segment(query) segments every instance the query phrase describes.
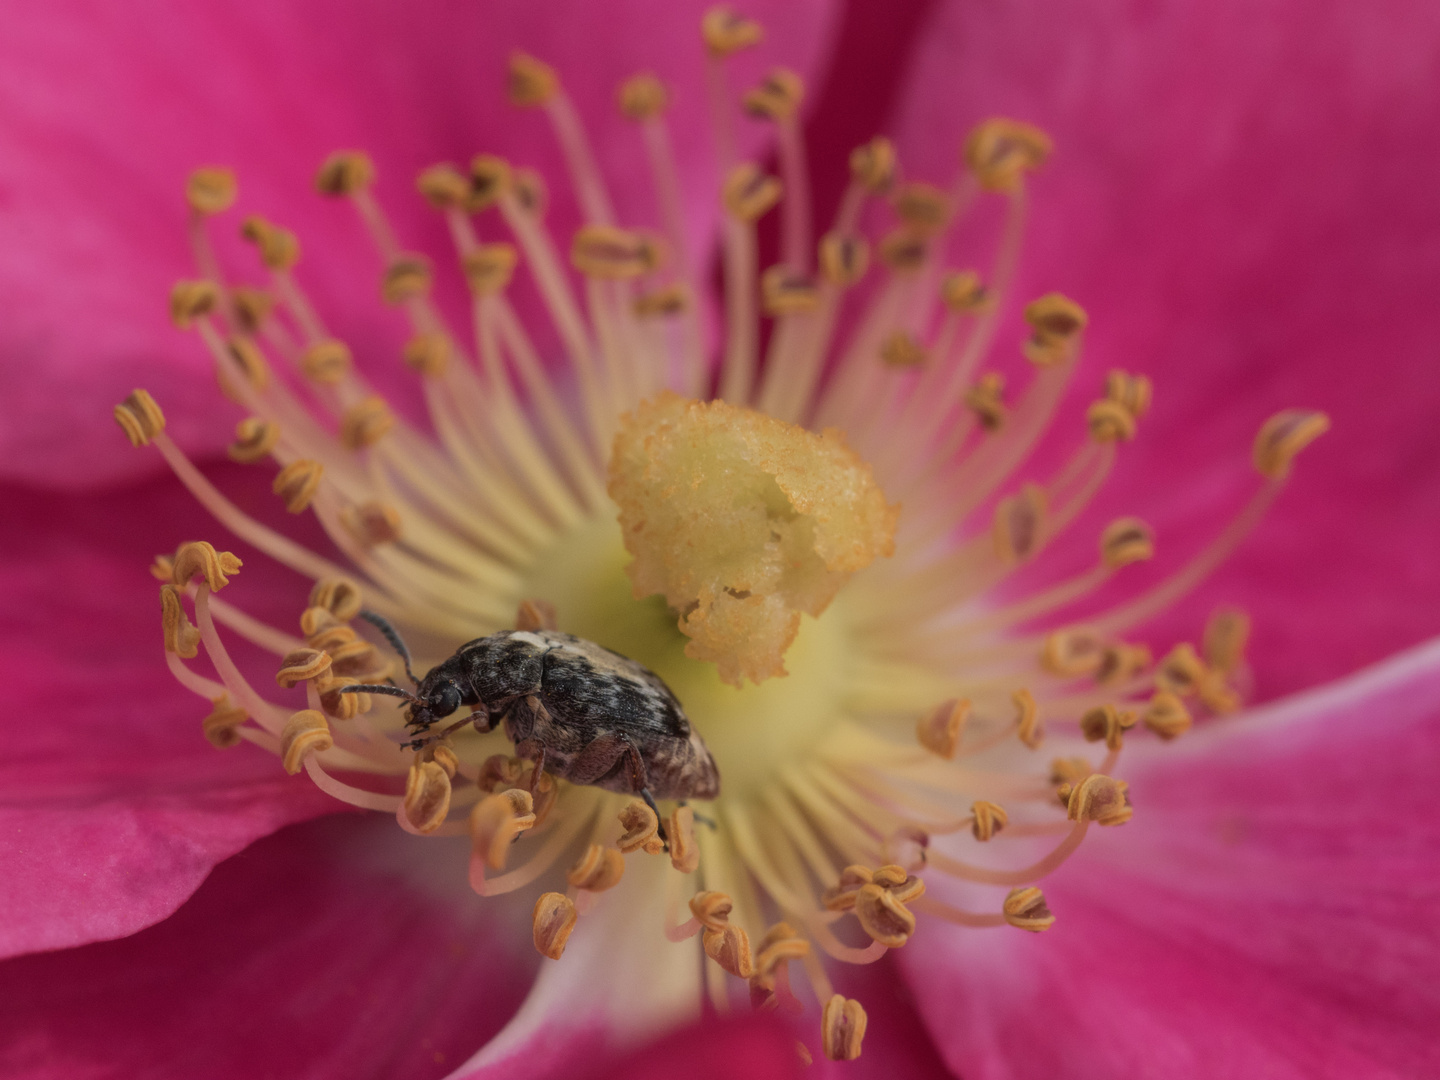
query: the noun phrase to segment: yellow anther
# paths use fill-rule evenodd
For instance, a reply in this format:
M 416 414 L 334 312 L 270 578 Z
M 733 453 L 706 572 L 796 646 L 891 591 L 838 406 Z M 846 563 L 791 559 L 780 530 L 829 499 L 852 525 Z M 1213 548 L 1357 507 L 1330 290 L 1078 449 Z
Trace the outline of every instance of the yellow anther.
M 573 903 L 563 894 L 555 892 L 546 892 L 538 899 L 533 910 L 532 930 L 535 947 L 542 955 L 553 960 L 559 960 L 578 919 L 578 913 Z
M 306 643 L 310 648 L 325 651 L 335 657 L 334 650 L 361 641 L 353 628 L 343 623 L 330 622 L 321 626 L 314 632 L 307 636 Z
M 348 196 L 359 190 L 369 187 L 375 180 L 375 171 L 372 159 L 363 151 L 349 150 L 332 153 L 322 164 L 316 174 L 315 187 L 321 194 L 331 196 Z
M 620 852 L 627 854 L 641 849 L 650 854 L 657 854 L 662 851 L 664 845 L 658 834 L 659 822 L 657 814 L 643 801 L 636 800 L 626 805 L 617 817 L 626 831 L 616 842 Z
M 852 864 L 843 870 L 836 885 L 824 890 L 821 899 L 823 904 L 829 911 L 846 911 L 853 908 L 860 888 L 872 882 L 874 874 L 864 865 Z
M 397 510 L 386 504 L 372 500 L 346 508 L 342 515 L 342 520 L 348 530 L 366 547 L 373 547 L 380 544 L 395 542 L 403 533 L 403 520 Z
M 1148 728 L 1167 741 L 1175 738 L 1189 730 L 1193 722 L 1191 716 L 1180 698 L 1173 694 L 1165 691 L 1159 691 L 1152 696 L 1143 713 L 1143 722 Z
M 543 773 L 533 785 L 534 802 L 537 825 L 544 822 L 558 801 L 559 789 L 554 779 L 547 773 Z M 528 790 L 532 789 L 531 778 L 534 771 L 533 766 L 522 775 L 521 785 Z
M 653 271 L 661 265 L 665 250 L 659 238 L 649 234 L 603 225 L 587 225 L 578 230 L 572 242 L 571 263 L 585 275 L 607 279 L 633 278 Z
M 1094 673 L 1095 681 L 1101 685 L 1108 686 L 1123 684 L 1149 667 L 1152 660 L 1151 650 L 1143 644 L 1116 643 L 1105 647 L 1100 665 Z
M 1083 714 L 1080 721 L 1080 731 L 1087 742 L 1104 741 L 1109 750 L 1119 750 L 1123 744 L 1123 733 L 1136 724 L 1136 715 L 1132 712 L 1120 710 L 1112 704 L 1106 704 L 1090 709 Z
M 450 356 L 450 346 L 448 338 L 440 333 L 421 333 L 411 338 L 405 345 L 403 355 L 405 363 L 413 370 L 423 375 L 434 377 L 443 374 Z
M 242 332 L 249 335 L 257 333 L 269 317 L 275 302 L 273 296 L 265 290 L 248 286 L 237 286 L 230 292 L 238 325 Z
M 508 97 L 512 104 L 521 107 L 534 107 L 546 105 L 559 90 L 559 77 L 552 67 L 525 53 L 515 52 L 510 56 L 507 84 Z
M 322 385 L 334 385 L 349 375 L 353 363 L 351 351 L 346 344 L 336 339 L 327 339 L 315 343 L 306 349 L 300 360 L 300 367 L 304 375 L 311 380 Z
M 787 265 L 777 265 L 766 270 L 761 276 L 760 284 L 763 308 L 766 314 L 779 315 L 801 313 L 814 310 L 818 303 L 818 291 L 812 278 L 797 273 Z
M 888 138 L 877 137 L 851 151 L 849 158 L 849 167 L 852 180 L 874 195 L 884 194 L 892 187 L 896 177 L 897 161 L 894 145 Z
M 1105 397 L 1125 407 L 1135 419 L 1141 418 L 1149 409 L 1152 397 L 1152 385 L 1149 377 L 1132 375 L 1120 370 L 1113 370 L 1108 373 L 1105 384 Z
M 281 666 L 275 677 L 277 684 L 284 688 L 289 689 L 304 681 L 314 678 L 329 670 L 333 661 L 329 654 L 321 650 L 310 648 L 302 648 L 289 653 L 282 659 Z
M 421 833 L 432 833 L 443 824 L 448 813 L 451 796 L 451 786 L 450 779 L 443 767 L 434 761 L 415 762 L 408 772 L 403 804 L 403 811 L 410 825 Z
M 1215 612 L 1206 623 L 1203 638 L 1203 651 L 1206 662 L 1213 671 L 1226 676 L 1238 668 L 1244 663 L 1244 655 L 1250 632 L 1250 619 L 1244 611 L 1233 608 L 1225 608 Z
M 202 732 L 207 740 L 218 749 L 229 749 L 242 741 L 239 730 L 247 718 L 247 712 L 231 704 L 227 693 L 212 699 L 212 710 L 202 721 Z
M 516 629 L 521 631 L 550 630 L 558 629 L 557 609 L 554 604 L 544 600 L 531 598 L 521 601 L 517 608 Z
M 1044 728 L 1040 720 L 1038 706 L 1032 694 L 1028 689 L 1023 688 L 1012 692 L 1011 699 L 1016 708 L 1018 737 L 1025 745 L 1032 749 L 1038 748 L 1043 740 Z
M 756 21 L 740 16 L 727 5 L 720 5 L 707 10 L 702 17 L 701 26 L 702 37 L 709 52 L 716 57 L 724 57 L 758 44 L 764 37 L 763 27 Z
M 300 249 L 298 239 L 293 232 L 273 224 L 258 215 L 251 215 L 244 220 L 241 229 L 242 237 L 256 245 L 265 266 L 273 271 L 283 271 L 292 267 L 299 261 Z
M 497 754 L 485 759 L 480 768 L 476 786 L 482 791 L 493 792 L 516 786 L 523 772 L 523 764 L 520 759 L 509 755 Z
M 514 839 L 537 823 L 531 793 L 523 788 L 512 788 L 502 792 L 489 795 L 478 802 L 470 814 L 470 825 L 473 855 L 483 860 L 488 867 L 497 870 L 504 870 Z
M 281 732 L 281 753 L 283 768 L 291 775 L 297 774 L 303 766 L 306 758 L 312 754 L 330 750 L 334 743 L 327 719 L 320 711 L 306 709 L 294 713 Z
M 325 609 L 340 621 L 348 621 L 358 615 L 363 605 L 363 595 L 357 584 L 346 578 L 327 578 L 318 580 L 312 588 L 308 601 L 310 606 Z
M 316 678 L 315 685 L 325 715 L 341 720 L 350 720 L 360 713 L 368 712 L 373 705 L 373 698 L 367 693 L 340 693 L 340 688 L 354 682 L 363 681 L 352 676 L 338 677 L 334 676 L 332 667 L 332 673 Z M 366 678 L 365 682 L 378 681 Z
M 1209 674 L 1206 667 L 1190 643 L 1179 643 L 1161 661 L 1155 674 L 1155 681 L 1158 689 L 1166 690 L 1181 697 L 1189 697 L 1195 695 Z
M 514 171 L 512 186 L 513 196 L 521 210 L 537 219 L 543 218 L 548 202 L 548 191 L 542 174 L 537 169 L 522 167 Z
M 228 445 L 227 452 L 232 460 L 242 463 L 253 463 L 261 460 L 270 454 L 277 442 L 280 434 L 278 424 L 256 417 L 247 417 L 236 425 L 236 441 Z
M 770 71 L 757 86 L 743 96 L 744 109 L 753 116 L 779 122 L 793 118 L 799 107 L 804 95 L 804 84 L 800 76 L 793 71 L 783 68 L 775 68 Z
M 1086 419 L 1091 438 L 1098 443 L 1108 443 L 1118 441 L 1128 441 L 1134 438 L 1136 430 L 1135 417 L 1125 406 L 1109 399 L 1099 399 L 1092 403 L 1087 410 Z
M 917 741 L 926 749 L 947 760 L 953 759 L 959 745 L 963 729 L 971 708 L 971 702 L 963 699 L 953 699 L 940 703 L 919 719 L 916 728 Z
M 1072 787 L 1068 793 L 1067 804 L 1068 818 L 1073 821 L 1092 821 L 1103 826 L 1116 826 L 1129 821 L 1134 814 L 1128 798 L 1128 784 L 1123 781 L 1117 781 L 1102 774 L 1091 774 Z
M 373 445 L 394 427 L 394 416 L 385 401 L 377 396 L 371 396 L 349 407 L 345 412 L 341 426 L 341 442 L 348 449 L 354 450 Z
M 1060 797 L 1061 806 L 1067 806 L 1069 793 L 1074 786 L 1095 772 L 1089 762 L 1084 757 L 1054 758 L 1050 765 L 1049 781 L 1051 785 L 1064 792 Z
M 1117 569 L 1130 564 L 1149 560 L 1154 554 L 1153 532 L 1143 520 L 1136 518 L 1121 518 L 1110 523 L 1103 532 L 1100 542 L 1100 552 L 1103 563 L 1107 568 Z
M 778 202 L 783 191 L 783 186 L 779 180 L 762 172 L 759 166 L 751 162 L 745 162 L 732 167 L 722 186 L 722 204 L 731 215 L 745 222 L 755 221 Z
M 191 327 L 195 319 L 208 314 L 214 309 L 219 297 L 218 289 L 212 282 L 201 280 L 179 281 L 171 290 L 170 299 L 170 313 L 172 321 L 177 328 L 184 330 Z
M 977 382 L 966 390 L 964 397 L 965 404 L 976 416 L 983 428 L 990 433 L 1002 428 L 1008 416 L 1008 409 L 1003 398 L 1005 379 L 1000 373 L 990 372 L 981 376 Z
M 856 894 L 854 912 L 862 927 L 872 939 L 890 948 L 898 948 L 904 945 L 915 930 L 915 916 L 887 888 L 872 882 L 861 887 Z
M 1042 165 L 1052 150 L 1052 141 L 1041 129 L 1029 124 L 1005 118 L 993 118 L 980 123 L 967 137 L 963 151 L 963 160 L 985 190 L 1000 192 L 1014 192 L 1019 188 L 1025 173 L 1034 171 Z
M 432 207 L 442 210 L 465 206 L 471 197 L 471 186 L 469 180 L 453 164 L 441 163 L 424 169 L 416 179 L 416 188 Z
M 1102 663 L 1106 642 L 1091 629 L 1084 627 L 1072 627 L 1051 632 L 1046 638 L 1042 649 L 1041 662 L 1044 669 L 1052 674 L 1063 677 L 1076 677 L 1094 674 Z
M 694 895 L 690 900 L 688 905 L 695 919 L 708 930 L 722 930 L 728 922 L 728 918 L 733 910 L 733 901 L 726 893 L 713 891 L 702 891 Z
M 774 973 L 783 964 L 802 959 L 810 954 L 810 944 L 787 923 L 781 922 L 772 926 L 755 947 L 754 974 L 751 978 L 751 989 L 773 990 L 775 984 Z
M 433 747 L 433 761 L 441 767 L 452 781 L 458 770 L 460 763 L 459 758 L 449 746 L 444 744 L 440 744 Z
M 1277 480 L 1286 477 L 1296 454 L 1330 428 L 1330 420 L 1326 413 L 1304 409 L 1287 409 L 1268 418 L 1258 433 L 1254 444 L 1253 459 L 1255 469 L 1268 479 Z
M 513 188 L 514 171 L 506 159 L 492 154 L 479 154 L 472 158 L 470 165 L 469 193 L 467 206 L 469 210 L 478 212 L 491 206 Z
M 708 956 L 727 972 L 739 978 L 748 979 L 754 974 L 753 960 L 748 935 L 741 927 L 728 922 L 719 930 L 707 929 L 703 931 L 702 940 L 704 950 Z
M 1055 918 L 1048 908 L 1042 891 L 1036 886 L 1013 888 L 1005 899 L 1002 909 L 1005 919 L 1010 925 L 1026 931 L 1037 933 L 1047 930 L 1054 924 Z
M 318 462 L 302 459 L 290 463 L 279 472 L 272 484 L 272 491 L 285 500 L 287 510 L 293 514 L 300 514 L 308 507 L 322 480 L 323 468 Z
M 123 401 L 115 406 L 113 412 L 114 417 L 131 444 L 136 447 L 148 445 L 152 438 L 165 429 L 165 419 L 162 411 L 148 392 L 142 389 L 136 389 Z
M 512 245 L 502 242 L 478 245 L 462 257 L 462 267 L 471 292 L 476 296 L 492 295 L 505 289 L 512 279 L 514 270 L 518 262 L 518 252 Z
M 187 179 L 186 188 L 186 199 L 192 210 L 201 215 L 215 215 L 227 209 L 236 201 L 238 186 L 235 174 L 231 169 L 223 167 L 202 167 L 193 171 Z
M 929 237 L 944 229 L 948 223 L 951 212 L 951 202 L 948 194 L 942 189 L 932 184 L 921 182 L 910 182 L 902 185 L 895 191 L 891 201 L 894 210 L 908 229 L 920 236 Z
M 592 843 L 586 852 L 567 873 L 567 880 L 571 886 L 595 892 L 605 891 L 618 884 L 624 874 L 625 859 L 619 850 Z
M 896 273 L 907 274 L 918 272 L 925 264 L 930 248 L 926 239 L 907 228 L 901 227 L 889 233 L 881 239 L 878 249 L 880 260 L 887 267 Z
M 228 583 L 230 577 L 238 573 L 243 564 L 239 558 L 230 552 L 219 552 L 208 542 L 198 541 L 182 544 L 177 551 L 173 564 L 173 583 L 183 588 L 197 575 L 203 577 L 212 592 L 222 590 Z
M 988 842 L 1009 823 L 1007 813 L 999 805 L 988 801 L 980 800 L 971 804 L 972 819 L 971 831 L 975 839 L 980 842 Z
M 198 655 L 200 632 L 190 621 L 181 600 L 183 594 L 181 586 L 168 583 L 161 586 L 160 593 L 165 649 L 186 660 Z
M 631 77 L 623 82 L 617 90 L 617 103 L 623 116 L 635 121 L 643 121 L 655 118 L 664 112 L 669 103 L 669 95 L 663 82 L 654 73 L 644 72 Z
M 433 272 L 429 259 L 422 255 L 405 253 L 393 258 L 382 275 L 381 294 L 386 304 L 397 304 L 429 293 L 433 283 Z
M 1039 551 L 1048 538 L 1048 499 L 1044 489 L 1035 484 L 1026 484 L 1018 494 L 1000 500 L 996 507 L 992 528 L 992 535 L 996 554 L 1002 564 L 1009 566 L 1027 562 Z
M 667 826 L 670 859 L 673 867 L 682 873 L 689 874 L 698 868 L 700 855 L 694 831 L 694 811 L 688 806 L 678 806 L 670 815 Z
M 688 287 L 682 283 L 676 282 L 642 294 L 633 301 L 632 309 L 637 317 L 644 318 L 666 317 L 678 314 L 689 308 L 691 304 L 691 296 Z
M 973 270 L 962 270 L 947 274 L 941 284 L 941 297 L 948 309 L 955 312 L 965 314 L 975 314 L 987 311 L 993 306 L 992 299 L 985 288 L 979 274 Z
M 1082 332 L 1088 323 L 1088 316 L 1080 305 L 1059 293 L 1049 293 L 1027 304 L 1023 316 L 1032 329 L 1032 336 L 1024 345 L 1023 351 L 1026 358 L 1038 366 L 1049 366 L 1071 358 Z
M 1242 700 L 1237 691 L 1227 684 L 1223 676 L 1211 672 L 1201 683 L 1198 690 L 1198 695 L 1202 703 L 1214 713 L 1221 714 L 1233 712 L 1241 706 Z
M 865 274 L 869 264 L 869 245 L 863 238 L 831 232 L 823 236 L 818 247 L 818 260 L 822 275 L 827 281 L 842 287 L 853 285 Z
M 823 1052 L 828 1059 L 838 1061 L 856 1060 L 861 1056 L 863 1039 L 868 1022 L 865 1010 L 857 1000 L 848 999 L 837 992 L 826 1003 L 822 1011 L 821 1038 Z
M 914 368 L 923 365 L 927 358 L 926 350 L 908 331 L 898 330 L 889 335 L 881 345 L 880 358 L 888 366 L 894 368 Z
M 263 392 L 269 384 L 270 374 L 269 366 L 262 352 L 252 339 L 247 336 L 237 336 L 227 339 L 225 347 L 228 357 L 240 371 L 248 385 L 258 392 Z M 228 395 L 233 397 L 227 384 L 227 380 L 222 377 L 221 385 Z

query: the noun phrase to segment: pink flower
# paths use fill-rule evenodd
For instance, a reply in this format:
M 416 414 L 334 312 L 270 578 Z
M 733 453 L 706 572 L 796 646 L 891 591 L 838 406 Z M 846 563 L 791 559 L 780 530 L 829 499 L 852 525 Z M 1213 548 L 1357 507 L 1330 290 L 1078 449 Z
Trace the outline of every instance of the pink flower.
M 1436 1068 L 1435 815 L 1425 784 L 1435 757 L 1439 654 L 1429 644 L 1352 675 L 1436 630 L 1436 449 L 1427 303 L 1440 276 L 1433 111 L 1436 18 L 1419 4 L 1382 14 L 1340 5 L 1070 12 L 972 5 L 837 8 L 819 3 L 765 9 L 766 52 L 736 57 L 736 87 L 783 61 L 807 78 L 819 199 L 851 148 L 880 129 L 894 133 L 907 174 L 948 182 L 961 136 L 988 114 L 1024 116 L 1054 136 L 1057 155 L 1031 188 L 1031 220 L 1015 296 L 1064 289 L 1088 310 L 1086 381 L 1117 365 L 1154 375 L 1157 401 L 1080 533 L 1091 538 L 1111 515 L 1142 512 L 1160 539 L 1158 566 L 1132 569 L 1142 591 L 1197 552 L 1243 500 L 1249 439 L 1265 416 L 1296 403 L 1326 410 L 1335 429 L 1309 452 L 1279 506 L 1227 566 L 1144 628 L 1159 647 L 1193 634 L 1216 603 L 1242 602 L 1254 617 L 1255 710 L 1166 746 L 1126 749 L 1135 821 L 1102 832 L 1044 885 L 1057 925 L 1044 935 L 968 930 L 928 918 L 899 960 L 834 974 L 870 1014 L 861 1069 L 988 1076 L 1410 1076 Z M 374 257 L 343 208 L 302 200 L 317 161 L 338 145 L 365 145 L 381 167 L 381 201 L 409 246 L 443 252 L 443 225 L 401 181 L 432 162 L 490 148 L 559 178 L 563 165 L 542 122 L 513 114 L 498 91 L 508 52 L 518 45 L 556 65 L 597 146 L 623 222 L 654 217 L 633 134 L 611 114 L 613 84 L 644 67 L 670 82 L 688 237 L 698 257 L 719 227 L 693 7 L 578 4 L 562 12 L 288 6 L 116 13 L 80 4 L 11 19 L 0 53 L 0 312 L 9 520 L 0 572 L 13 615 L 5 628 L 13 713 L 4 815 L 5 1066 L 14 1075 L 255 1073 L 445 1075 L 498 1034 L 537 1076 L 592 1066 L 613 1031 L 653 1031 L 653 971 L 576 933 L 565 958 L 616 989 L 598 1013 L 526 941 L 533 894 L 478 901 L 465 883 L 465 842 L 419 841 L 370 816 L 317 817 L 337 805 L 252 746 L 220 754 L 197 735 L 194 706 L 161 668 L 148 561 L 181 539 L 224 535 L 147 454 L 123 453 L 104 415 L 136 384 L 160 397 L 179 445 L 203 460 L 231 439 L 195 343 L 165 324 L 162 297 L 188 265 L 177 196 L 192 165 L 221 160 L 241 169 L 242 202 L 295 228 L 305 246 L 304 285 L 402 415 L 421 416 L 420 391 L 393 363 L 407 332 L 372 294 Z M 793 1067 L 780 1029 L 739 1023 L 608 1067 L 635 1071 L 705 1054 L 713 1067 Z M 309 583 L 240 545 L 244 610 L 290 628 Z M 243 508 L 273 523 L 282 517 L 253 469 L 215 463 L 206 473 Z M 1077 544 L 1015 597 L 1083 567 Z M 274 659 L 230 641 L 239 664 L 269 673 Z M 557 180 L 551 217 L 573 224 L 578 212 Z M 769 128 L 744 126 L 745 153 L 764 155 Z M 930 875 L 931 899 L 970 900 Z M 307 517 L 294 530 L 315 548 L 326 542 Z M 1055 421 L 1078 426 L 1083 394 Z M 541 310 L 517 285 L 522 315 Z M 252 257 L 225 242 L 227 265 Z

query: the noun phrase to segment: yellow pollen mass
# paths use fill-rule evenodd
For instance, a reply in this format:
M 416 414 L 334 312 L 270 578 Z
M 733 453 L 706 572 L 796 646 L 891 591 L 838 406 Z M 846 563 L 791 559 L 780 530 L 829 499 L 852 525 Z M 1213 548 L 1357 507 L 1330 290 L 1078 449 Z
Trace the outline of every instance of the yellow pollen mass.
M 619 507 L 622 534 L 634 561 L 627 568 L 637 599 L 659 592 L 679 617 L 679 628 L 691 639 L 685 654 L 717 663 L 722 680 L 736 685 L 784 674 L 784 653 L 799 630 L 801 614 L 821 615 L 848 577 L 891 551 L 900 507 L 887 505 L 869 469 L 833 430 L 820 435 L 723 402 L 700 403 L 667 393 L 640 406 L 624 420 L 611 457 L 608 491 Z

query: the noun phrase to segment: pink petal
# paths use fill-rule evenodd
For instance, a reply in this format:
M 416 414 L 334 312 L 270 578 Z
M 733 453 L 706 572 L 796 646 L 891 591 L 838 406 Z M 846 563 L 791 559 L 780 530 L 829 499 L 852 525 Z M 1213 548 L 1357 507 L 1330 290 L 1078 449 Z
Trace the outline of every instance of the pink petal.
M 1390 1077 L 1428 1075 L 1440 1065 L 1440 998 L 1433 975 L 1440 966 L 1440 879 L 1433 854 L 1440 843 L 1440 817 L 1430 788 L 1440 743 L 1440 642 L 1433 642 L 1341 682 L 1269 706 L 1128 763 L 1136 817 L 1124 828 L 1102 832 L 1043 887 L 1059 922 L 1046 934 L 951 932 L 947 927 L 922 928 L 931 945 L 901 957 L 925 1018 L 951 1067 L 974 1079 L 1055 1075 L 1119 1078 L 1134 1076 Z
M 615 84 L 641 68 L 653 68 L 677 86 L 673 123 L 695 237 L 709 237 L 717 208 L 700 68 L 699 3 L 527 4 L 291 4 L 267 0 L 239 8 L 205 5 L 146 13 L 69 0 L 9 18 L 0 50 L 0 86 L 7 103 L 0 117 L 0 378 L 10 417 L 0 444 L 5 475 L 50 483 L 86 484 L 155 467 L 145 458 L 118 454 L 109 408 L 138 384 L 155 391 L 184 446 L 213 453 L 229 439 L 228 425 L 216 425 L 210 364 L 200 345 L 169 326 L 165 313 L 170 285 L 193 272 L 184 235 L 183 179 L 196 164 L 227 163 L 240 169 L 242 211 L 260 211 L 298 229 L 307 255 L 298 274 L 338 334 L 353 343 L 362 368 L 407 388 L 401 401 L 419 399 L 395 362 L 405 335 L 400 317 L 378 303 L 377 259 L 348 208 L 325 203 L 313 193 L 313 171 L 326 153 L 355 145 L 372 151 L 380 170 L 379 198 L 394 215 L 401 237 L 452 264 L 442 225 L 410 186 L 417 170 L 441 160 L 464 162 L 481 148 L 542 168 L 556 197 L 561 237 L 575 220 L 554 140 L 542 117 L 512 109 L 503 98 L 504 67 L 512 49 L 527 49 L 558 67 L 594 138 L 624 219 L 645 224 L 655 217 L 637 135 L 612 106 Z M 770 30 L 767 52 L 738 60 L 737 79 L 751 81 L 778 57 L 804 71 L 819 62 L 832 0 L 758 6 Z M 253 254 L 228 241 L 224 250 L 246 279 L 259 279 Z M 744 144 L 752 149 L 768 136 L 763 125 L 744 125 Z M 222 235 L 234 235 L 238 211 L 216 221 Z
M 1121 5 L 957 4 L 939 9 L 914 61 L 912 84 L 895 117 L 903 162 L 920 176 L 943 180 L 954 171 L 959 133 L 986 114 L 1014 116 L 1039 123 L 1055 136 L 1056 154 L 1031 186 L 1033 218 L 1022 269 L 1021 298 L 1058 288 L 1090 310 L 1087 359 L 1067 421 L 1079 436 L 1079 412 L 1111 366 L 1146 372 L 1156 379 L 1156 406 L 1129 447 L 1099 512 L 1079 527 L 1090 538 L 1109 517 L 1138 512 L 1158 527 L 1163 559 L 1175 565 L 1217 531 L 1251 484 L 1248 449 L 1259 422 L 1279 408 L 1298 404 L 1330 411 L 1335 429 L 1302 457 L 1294 481 L 1266 524 L 1206 590 L 1153 628 L 1160 641 L 1193 636 L 1215 602 L 1242 602 L 1255 613 L 1259 690 L 1267 698 L 1369 663 L 1440 630 L 1440 564 L 1430 556 L 1440 520 L 1440 448 L 1430 299 L 1440 285 L 1440 133 L 1433 116 L 1435 7 L 1418 0 L 1375 6 L 1259 3 Z M 999 338 L 1005 351 L 1021 337 L 1019 326 Z
M 493 1033 L 515 1009 L 539 959 L 530 943 L 528 902 L 479 901 L 465 884 L 466 841 L 429 841 L 406 836 L 381 815 L 333 817 L 284 830 L 219 866 L 191 900 L 165 922 L 122 940 L 0 963 L 5 1012 L 0 1021 L 0 1072 L 34 1080 L 96 1074 L 171 1077 L 386 1077 L 395 1080 L 439 1080 Z
M 304 779 L 285 775 L 274 757 L 247 744 L 221 753 L 204 740 L 198 723 L 211 706 L 178 686 L 164 665 L 157 583 L 145 569 L 152 557 L 185 538 L 220 535 L 177 484 L 167 481 L 107 496 L 56 496 L 9 488 L 4 499 L 11 522 L 24 524 L 0 535 L 0 590 L 17 616 L 0 627 L 1 678 L 17 707 L 6 710 L 6 753 L 0 760 L 0 787 L 6 794 L 0 816 L 0 955 L 62 947 L 128 934 L 169 915 L 195 890 L 214 864 L 284 824 L 340 808 Z M 237 580 L 261 600 L 281 575 L 244 551 L 248 565 Z M 244 654 L 243 659 L 263 679 L 275 660 Z M 290 612 L 303 600 L 307 586 L 287 583 Z

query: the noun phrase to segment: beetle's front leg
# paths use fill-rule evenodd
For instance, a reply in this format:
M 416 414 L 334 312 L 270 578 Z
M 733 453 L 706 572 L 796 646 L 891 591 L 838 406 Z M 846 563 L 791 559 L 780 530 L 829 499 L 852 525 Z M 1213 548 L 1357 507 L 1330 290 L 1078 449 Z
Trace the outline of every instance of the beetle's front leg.
M 537 797 L 537 789 L 545 769 L 546 761 L 546 747 L 536 739 L 525 739 L 515 744 L 516 756 L 525 759 L 530 760 L 534 763 L 529 783 L 529 791 L 533 798 Z

